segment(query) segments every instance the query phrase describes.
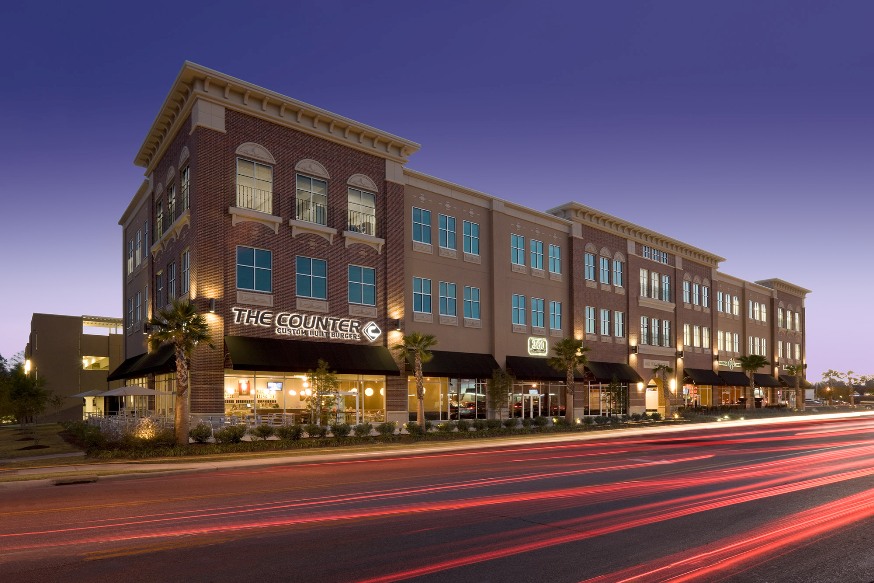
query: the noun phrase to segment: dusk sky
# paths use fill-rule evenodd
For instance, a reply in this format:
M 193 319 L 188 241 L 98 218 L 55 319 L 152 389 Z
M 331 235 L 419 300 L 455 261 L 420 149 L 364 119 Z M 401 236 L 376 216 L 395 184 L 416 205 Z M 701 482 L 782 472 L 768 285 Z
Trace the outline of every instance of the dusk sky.
M 828 368 L 874 374 L 867 336 L 874 330 L 874 311 L 867 306 L 874 284 L 874 201 L 874 1 L 814 2 L 796 0 L 540 2 L 386 2 L 382 1 L 194 2 L 5 2 L 0 9 L 0 49 L 5 69 L 0 84 L 0 164 L 3 170 L 0 242 L 7 266 L 0 290 L 0 354 L 8 358 L 25 347 L 32 312 L 122 317 L 122 239 L 118 220 L 144 177 L 132 161 L 185 59 L 421 143 L 407 166 L 541 211 L 574 200 L 725 257 L 722 272 L 749 280 L 780 278 L 812 290 L 807 301 L 808 380 L 817 381 Z

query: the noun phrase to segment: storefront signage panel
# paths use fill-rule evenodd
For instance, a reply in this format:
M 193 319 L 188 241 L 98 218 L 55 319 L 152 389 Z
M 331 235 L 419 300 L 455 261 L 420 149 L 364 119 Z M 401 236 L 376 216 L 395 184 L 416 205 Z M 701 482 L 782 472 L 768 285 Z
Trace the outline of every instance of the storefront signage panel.
M 288 312 L 277 312 L 272 310 L 232 307 L 233 324 L 274 328 L 276 335 L 330 339 L 353 340 L 366 340 L 372 343 L 379 338 L 382 331 L 375 322 L 371 321 L 364 324 L 357 319 Z
M 548 342 L 546 338 L 538 337 L 528 337 L 528 354 L 534 356 L 548 356 Z

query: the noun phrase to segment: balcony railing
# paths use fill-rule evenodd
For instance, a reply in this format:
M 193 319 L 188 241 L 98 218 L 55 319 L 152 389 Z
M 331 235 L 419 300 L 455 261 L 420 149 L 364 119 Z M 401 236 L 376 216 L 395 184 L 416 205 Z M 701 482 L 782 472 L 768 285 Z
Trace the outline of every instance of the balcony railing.
M 273 196 L 272 192 L 258 189 L 242 185 L 237 185 L 237 207 L 249 209 L 268 214 L 272 214 L 272 200 Z
M 371 236 L 375 236 L 375 215 L 376 214 L 352 210 L 348 210 L 347 217 L 347 230 L 353 232 L 363 233 Z
M 327 225 L 327 209 L 325 205 L 308 200 L 302 199 L 296 200 L 296 220 L 305 221 L 321 225 Z

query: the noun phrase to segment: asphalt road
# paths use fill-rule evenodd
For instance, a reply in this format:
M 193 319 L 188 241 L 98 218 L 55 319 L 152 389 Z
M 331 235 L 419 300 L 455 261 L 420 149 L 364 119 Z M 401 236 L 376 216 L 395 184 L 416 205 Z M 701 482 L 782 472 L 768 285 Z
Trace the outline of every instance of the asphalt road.
M 469 582 L 554 582 L 687 581 L 859 583 L 874 582 L 874 417 L 728 427 L 718 424 L 691 431 L 414 454 L 338 461 L 305 461 L 272 466 L 117 479 L 67 486 L 36 485 L 2 492 L 0 510 L 0 582 L 107 581 L 170 581 Z

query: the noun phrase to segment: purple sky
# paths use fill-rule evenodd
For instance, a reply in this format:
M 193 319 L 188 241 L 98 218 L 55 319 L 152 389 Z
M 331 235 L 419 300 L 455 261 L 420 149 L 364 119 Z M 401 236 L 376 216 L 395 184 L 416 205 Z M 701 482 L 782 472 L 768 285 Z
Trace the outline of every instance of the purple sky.
M 3 3 L 0 9 L 2 200 L 0 240 L 7 266 L 0 290 L 0 353 L 8 358 L 25 346 L 32 312 L 121 316 L 122 244 L 118 220 L 144 176 L 132 161 L 174 79 L 187 59 L 423 144 L 408 167 L 543 210 L 573 199 L 723 256 L 723 272 L 750 280 L 778 277 L 813 290 L 807 301 L 808 379 L 817 380 L 826 368 L 874 374 L 867 337 L 874 328 L 874 311 L 866 307 L 874 285 L 872 219 L 874 191 L 874 3 L 738 0 L 727 2 L 369 2 L 315 1 L 285 2 L 153 2 L 146 4 L 83 2 Z

